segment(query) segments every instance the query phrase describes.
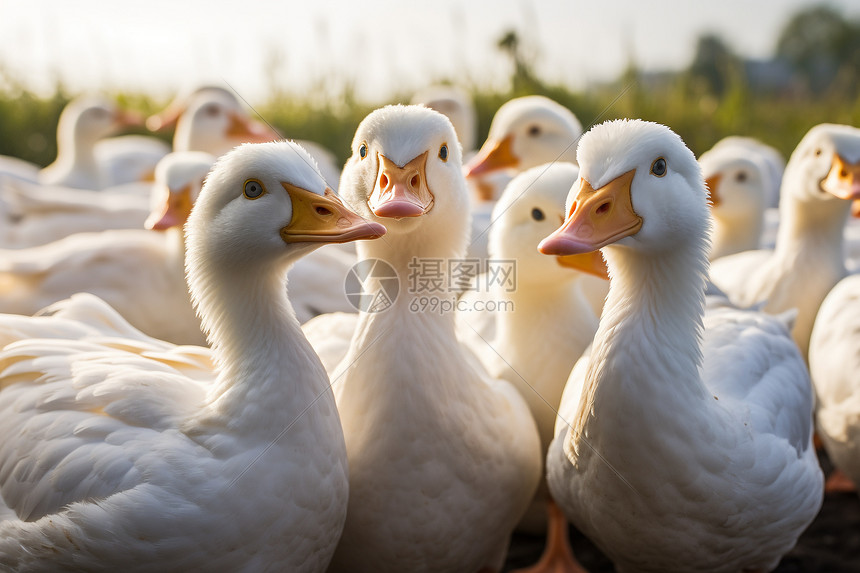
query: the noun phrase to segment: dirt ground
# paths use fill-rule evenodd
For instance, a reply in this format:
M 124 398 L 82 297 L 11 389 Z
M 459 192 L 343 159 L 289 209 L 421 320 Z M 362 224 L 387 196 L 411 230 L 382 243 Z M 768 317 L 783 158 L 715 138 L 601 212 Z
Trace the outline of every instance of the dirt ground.
M 793 550 L 785 556 L 775 571 L 779 573 L 860 573 L 860 498 L 856 493 L 826 494 L 821 512 L 801 537 Z M 538 559 L 543 548 L 543 538 L 515 534 L 504 571 L 511 571 L 534 564 Z M 612 564 L 597 548 L 578 532 L 571 531 L 571 541 L 574 552 L 580 562 L 591 573 L 610 573 L 614 571 Z M 822 454 L 820 463 L 828 474 L 831 467 L 826 457 Z

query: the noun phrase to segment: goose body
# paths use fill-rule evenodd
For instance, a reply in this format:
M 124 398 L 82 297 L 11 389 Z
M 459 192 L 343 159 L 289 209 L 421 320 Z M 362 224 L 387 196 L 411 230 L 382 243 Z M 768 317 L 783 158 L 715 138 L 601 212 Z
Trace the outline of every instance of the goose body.
M 844 255 L 844 230 L 852 199 L 860 196 L 860 128 L 821 123 L 806 134 L 793 153 L 785 170 L 780 205 L 780 223 L 774 251 L 744 252 L 715 260 L 711 268 L 711 279 L 738 306 L 747 307 L 760 303 L 765 312 L 776 314 L 795 308 L 799 311 L 792 333 L 803 355 L 807 355 L 810 335 L 819 305 L 834 285 L 846 275 Z
M 68 297 L 77 292 L 90 292 L 102 298 L 137 328 L 151 336 L 179 344 L 206 344 L 185 286 L 185 256 L 183 226 L 215 157 L 200 152 L 187 152 L 168 155 L 157 167 L 154 197 L 156 208 L 147 225 L 162 232 L 142 229 L 128 229 L 76 234 L 47 245 L 4 252 L 0 258 L 0 311 L 8 313 L 32 314 L 54 302 Z
M 150 211 L 150 199 L 151 183 L 138 183 L 115 187 L 105 190 L 78 189 L 60 186 L 49 186 L 27 181 L 5 178 L 0 183 L 0 249 L 18 249 L 42 245 L 59 240 L 76 233 L 95 232 L 110 229 L 141 229 Z
M 106 325 L 96 325 L 92 336 L 69 338 L 62 331 L 63 311 L 47 317 L 2 317 L 0 331 L 26 332 L 30 338 L 8 345 L 0 354 L 0 424 L 5 437 L 0 447 L 0 495 L 17 517 L 0 522 L 0 568 L 21 571 L 71 569 L 145 571 L 157 563 L 160 570 L 325 571 L 340 533 L 346 511 L 347 469 L 342 434 L 328 378 L 293 316 L 283 286 L 283 274 L 289 263 L 321 243 L 379 236 L 383 228 L 360 219 L 341 205 L 297 147 L 288 143 L 243 146 L 222 158 L 210 174 L 187 227 L 189 287 L 212 346 L 210 362 L 207 350 L 154 342 L 113 317 L 123 335 L 105 336 Z
M 609 296 L 590 353 L 577 362 L 566 387 L 546 468 L 551 493 L 568 517 L 612 559 L 618 571 L 771 571 L 815 516 L 822 502 L 823 480 L 812 445 L 812 394 L 804 362 L 780 318 L 721 305 L 705 313 L 709 216 L 701 168 L 679 137 L 663 126 L 641 121 L 617 120 L 596 127 L 584 136 L 579 146 L 580 184 L 569 196 L 570 213 L 563 227 L 540 245 L 543 253 L 568 254 L 602 248 L 611 276 Z
M 860 315 L 858 301 L 860 297 L 860 275 L 851 275 L 841 280 L 825 298 L 818 312 L 810 341 L 809 364 L 816 395 L 816 426 L 825 448 L 834 465 L 856 484 L 860 482 L 860 379 L 857 374 L 860 366 L 860 340 L 857 333 L 860 326 Z
M 538 436 L 526 404 L 510 384 L 492 378 L 456 340 L 453 315 L 409 308 L 420 294 L 404 283 L 387 311 L 360 313 L 348 354 L 332 377 L 344 431 L 350 470 L 350 497 L 345 528 L 330 571 L 479 571 L 482 567 L 501 568 L 510 534 L 530 500 L 540 476 Z M 359 126 L 353 142 L 353 154 L 345 167 L 340 190 L 345 202 L 372 220 L 385 221 L 389 233 L 378 249 L 369 242 L 358 243 L 359 259 L 377 258 L 392 266 L 405 281 L 412 258 L 444 259 L 462 257 L 467 231 L 467 193 L 461 171 L 461 154 L 452 125 L 443 115 L 421 106 L 389 106 L 371 113 Z

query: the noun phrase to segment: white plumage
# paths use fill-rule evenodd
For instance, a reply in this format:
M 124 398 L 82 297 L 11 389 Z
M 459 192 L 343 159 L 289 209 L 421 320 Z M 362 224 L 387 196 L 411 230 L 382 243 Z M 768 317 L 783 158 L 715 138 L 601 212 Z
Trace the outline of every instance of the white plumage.
M 386 222 L 388 233 L 381 241 L 358 243 L 359 259 L 374 258 L 385 260 L 400 275 L 400 291 L 392 306 L 383 312 L 360 313 L 347 357 L 332 378 L 343 425 L 350 467 L 350 499 L 345 530 L 332 564 L 331 571 L 477 571 L 483 567 L 501 568 L 510 534 L 532 496 L 540 475 L 537 432 L 526 405 L 512 385 L 492 378 L 456 341 L 453 314 L 436 313 L 411 306 L 422 293 L 408 285 L 410 260 L 451 260 L 463 255 L 468 227 L 467 194 L 461 170 L 461 154 L 452 125 L 443 115 L 420 106 L 389 106 L 371 113 L 358 127 L 340 186 L 345 201 L 367 217 Z
M 610 291 L 591 352 L 577 363 L 566 388 L 546 468 L 551 492 L 568 517 L 624 571 L 744 571 L 773 569 L 815 516 L 822 502 L 822 476 L 812 445 L 812 394 L 804 363 L 780 319 L 723 306 L 705 312 L 709 215 L 703 178 L 693 155 L 670 129 L 648 122 L 619 120 L 598 126 L 584 136 L 578 150 L 582 185 L 570 194 L 571 214 L 561 229 L 541 245 L 544 252 L 556 254 L 579 252 L 602 247 L 611 278 Z
M 860 163 L 860 129 L 844 125 L 822 124 L 813 128 L 806 134 L 793 153 L 785 170 L 780 201 L 780 220 L 776 245 L 773 251 L 755 251 L 740 253 L 716 260 L 711 266 L 711 279 L 738 306 L 747 307 L 760 303 L 763 311 L 774 314 L 797 308 L 798 314 L 792 333 L 803 356 L 807 355 L 810 334 L 819 305 L 833 286 L 846 275 L 844 248 L 844 230 L 852 199 L 860 196 L 860 181 L 855 174 Z
M 156 562 L 160 570 L 325 571 L 345 517 L 347 494 L 346 458 L 340 425 L 326 372 L 300 332 L 283 288 L 285 267 L 319 243 L 379 236 L 384 230 L 349 213 L 330 193 L 302 150 L 289 142 L 243 146 L 222 158 L 210 174 L 187 227 L 189 285 L 212 346 L 213 371 L 207 349 L 171 346 L 133 332 L 114 312 L 86 296 L 65 304 L 105 307 L 81 311 L 88 325 L 65 323 L 64 309 L 47 318 L 1 317 L 0 329 L 6 337 L 22 332 L 33 338 L 8 345 L 0 355 L 0 422 L 4 438 L 0 446 L 0 494 L 18 518 L 0 522 L 0 567 L 18 571 L 52 571 L 60 569 L 150 570 Z

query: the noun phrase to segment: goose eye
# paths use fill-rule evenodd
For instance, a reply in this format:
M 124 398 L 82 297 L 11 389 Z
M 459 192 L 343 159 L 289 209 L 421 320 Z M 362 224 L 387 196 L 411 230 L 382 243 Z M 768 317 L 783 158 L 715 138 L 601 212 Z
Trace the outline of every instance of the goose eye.
M 662 157 L 655 159 L 651 166 L 650 173 L 658 177 L 662 177 L 666 174 L 667 168 L 667 161 Z
M 528 134 L 533 137 L 538 136 L 541 132 L 541 128 L 537 125 L 533 125 L 529 127 Z
M 545 215 L 543 211 L 541 209 L 537 208 L 533 208 L 531 212 L 531 214 L 532 218 L 536 221 L 541 221 L 545 219 Z
M 204 113 L 209 116 L 212 117 L 219 115 L 219 111 L 220 111 L 217 105 L 212 104 L 204 107 Z
M 747 174 L 745 171 L 741 171 L 737 174 L 736 178 L 736 182 L 743 182 L 747 180 Z
M 447 144 L 443 144 L 440 148 L 438 156 L 443 162 L 448 160 L 448 149 Z
M 362 159 L 366 158 L 367 154 L 367 145 L 364 143 L 362 143 L 359 148 L 359 154 L 361 158 Z
M 818 147 L 815 151 L 815 155 L 818 156 L 820 156 L 822 152 L 823 151 L 819 148 Z
M 246 181 L 244 185 L 244 195 L 250 199 L 254 199 L 258 198 L 263 194 L 265 190 L 261 182 L 252 179 Z

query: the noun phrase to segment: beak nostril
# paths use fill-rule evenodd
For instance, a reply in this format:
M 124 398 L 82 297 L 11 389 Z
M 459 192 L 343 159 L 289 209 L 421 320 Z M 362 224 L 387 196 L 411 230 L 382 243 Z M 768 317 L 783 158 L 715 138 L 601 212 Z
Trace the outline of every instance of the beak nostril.
M 843 169 L 840 173 L 840 176 L 844 178 L 848 176 L 848 174 L 847 170 Z
M 380 187 L 384 188 L 388 187 L 389 181 L 388 176 L 384 173 L 380 175 L 380 177 L 379 181 Z
M 611 201 L 605 201 L 597 207 L 595 213 L 599 215 L 606 214 L 609 210 L 611 205 Z
M 413 188 L 417 188 L 419 186 L 420 182 L 420 176 L 417 174 L 410 179 L 410 184 Z
M 332 213 L 332 211 L 326 207 L 318 206 L 315 209 L 317 214 L 321 215 L 322 216 L 330 216 Z

